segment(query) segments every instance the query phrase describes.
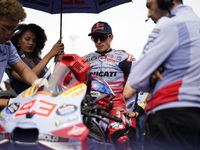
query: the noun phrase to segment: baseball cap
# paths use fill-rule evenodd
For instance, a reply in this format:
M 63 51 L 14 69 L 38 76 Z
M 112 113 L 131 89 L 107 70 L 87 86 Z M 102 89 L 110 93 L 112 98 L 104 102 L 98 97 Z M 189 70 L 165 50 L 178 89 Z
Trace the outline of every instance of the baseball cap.
M 95 23 L 92 28 L 91 31 L 92 32 L 87 35 L 90 36 L 91 36 L 96 33 L 107 34 L 112 34 L 112 30 L 109 24 L 105 22 L 100 21 L 96 23 Z

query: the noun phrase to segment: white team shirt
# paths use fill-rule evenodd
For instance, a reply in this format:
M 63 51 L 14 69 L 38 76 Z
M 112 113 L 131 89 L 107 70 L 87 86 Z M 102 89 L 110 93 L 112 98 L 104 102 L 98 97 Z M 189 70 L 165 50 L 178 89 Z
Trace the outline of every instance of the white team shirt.
M 149 96 L 148 104 L 146 108 L 147 111 L 152 110 L 157 110 L 176 107 L 200 107 L 200 20 L 192 10 L 189 6 L 186 6 L 181 4 L 171 10 L 172 17 L 165 16 L 159 19 L 156 26 L 152 32 L 149 36 L 148 41 L 144 48 L 143 52 L 140 58 L 132 67 L 131 73 L 129 75 L 131 87 L 139 90 L 147 92 L 151 92 L 151 96 Z M 153 90 L 150 85 L 149 80 L 151 75 L 160 65 L 164 68 L 163 74 L 162 72 L 163 79 L 162 81 L 158 80 Z

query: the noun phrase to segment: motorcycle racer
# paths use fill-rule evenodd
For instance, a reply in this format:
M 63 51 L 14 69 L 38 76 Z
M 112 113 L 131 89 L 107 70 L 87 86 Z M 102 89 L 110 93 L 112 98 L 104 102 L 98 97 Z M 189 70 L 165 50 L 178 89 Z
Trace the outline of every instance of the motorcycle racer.
M 86 55 L 82 58 L 86 58 L 90 66 L 92 75 L 93 74 L 102 77 L 110 86 L 112 90 L 113 90 L 116 96 L 115 97 L 115 98 L 111 100 L 114 102 L 113 107 L 121 107 L 126 110 L 126 103 L 122 93 L 123 93 L 123 89 L 130 71 L 132 65 L 135 61 L 135 58 L 130 54 L 129 54 L 122 50 L 117 50 L 111 49 L 111 43 L 113 39 L 112 29 L 111 28 L 109 24 L 105 22 L 98 22 L 93 25 L 91 32 L 88 36 L 91 36 L 91 38 L 95 45 L 97 49 L 98 50 L 94 52 Z M 117 148 L 122 149 L 123 149 L 125 144 L 126 146 L 128 142 L 129 144 L 129 139 L 126 134 L 125 131 L 125 126 L 123 126 L 119 125 L 109 129 L 108 135 L 112 140 Z M 110 113 L 116 116 L 118 115 L 118 111 L 114 109 L 113 109 L 108 113 Z M 114 124 L 112 123 L 114 122 L 110 121 L 110 125 Z

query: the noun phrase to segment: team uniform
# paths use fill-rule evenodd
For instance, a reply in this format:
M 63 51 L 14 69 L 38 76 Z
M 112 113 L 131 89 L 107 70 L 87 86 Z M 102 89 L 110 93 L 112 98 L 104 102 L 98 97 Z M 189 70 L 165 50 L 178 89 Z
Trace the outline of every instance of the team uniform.
M 5 44 L 0 44 L 0 59 L 1 65 L 0 80 L 1 81 L 3 77 L 4 71 L 6 68 L 7 64 L 11 65 L 15 64 L 20 61 L 20 58 L 16 50 L 16 49 L 10 41 Z
M 171 10 L 172 17 L 166 16 L 159 19 L 156 26 L 150 35 L 147 43 L 140 58 L 132 68 L 130 75 L 130 83 L 131 87 L 142 91 L 150 92 L 151 93 L 148 99 L 146 110 L 147 114 L 149 114 L 146 125 L 148 125 L 153 138 L 158 141 L 157 145 L 157 149 L 165 147 L 175 148 L 179 146 L 183 149 L 189 149 L 185 143 L 192 143 L 192 148 L 200 149 L 200 138 L 196 135 L 200 135 L 200 61 L 200 20 L 192 10 L 190 7 L 181 4 Z M 158 80 L 154 87 L 151 87 L 149 80 L 153 72 L 162 65 L 164 71 L 162 72 L 163 80 Z M 176 133 L 183 141 L 180 140 L 176 141 L 178 139 L 176 135 L 167 139 L 158 136 L 156 137 L 157 130 L 152 128 L 153 126 L 157 128 L 162 128 L 163 134 L 170 135 L 170 133 Z M 177 130 L 172 131 L 172 128 L 180 129 L 180 126 L 185 126 L 185 129 Z M 163 142 L 165 139 L 166 145 L 158 144 L 159 142 Z M 163 125 L 162 126 L 158 126 L 158 122 Z M 168 124 L 171 128 L 168 130 L 167 126 Z M 173 121 L 173 117 L 178 119 Z M 189 117 L 191 121 L 187 121 Z M 195 139 L 193 135 L 197 137 Z

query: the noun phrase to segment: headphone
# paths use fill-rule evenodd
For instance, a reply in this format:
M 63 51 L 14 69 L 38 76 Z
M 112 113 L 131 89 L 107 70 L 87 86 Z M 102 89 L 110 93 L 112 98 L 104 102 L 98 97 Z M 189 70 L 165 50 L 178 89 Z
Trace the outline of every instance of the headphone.
M 173 0 L 157 0 L 158 8 L 162 10 L 169 10 L 171 6 L 173 6 L 174 5 Z

